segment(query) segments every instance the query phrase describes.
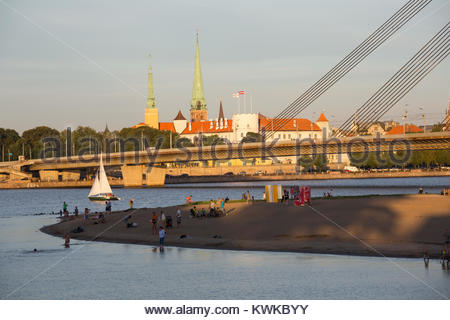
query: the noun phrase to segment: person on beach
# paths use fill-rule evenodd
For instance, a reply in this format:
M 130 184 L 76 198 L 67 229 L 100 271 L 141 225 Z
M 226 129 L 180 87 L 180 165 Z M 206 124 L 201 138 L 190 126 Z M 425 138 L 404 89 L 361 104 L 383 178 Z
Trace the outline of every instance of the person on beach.
M 250 198 L 250 194 L 248 189 L 246 193 L 246 199 L 248 205 Z
M 162 250 L 164 246 L 165 234 L 166 234 L 164 229 L 163 226 L 160 226 L 159 235 L 160 246 L 160 250 Z
M 67 209 L 68 207 L 66 202 L 64 200 L 63 205 L 63 212 L 67 211 Z
M 157 214 L 155 211 L 153 211 L 152 216 L 152 234 L 155 235 L 157 234 L 157 223 L 158 219 Z
M 197 213 L 198 214 L 196 206 L 192 207 L 194 208 L 190 208 L 192 209 L 190 210 L 192 218 L 193 218 L 197 217 Z
M 186 200 L 186 204 L 188 204 L 188 205 L 192 203 L 193 201 L 192 200 L 193 196 L 191 195 L 185 198 Z
M 180 208 L 177 208 L 176 215 L 177 228 L 179 228 L 181 224 L 181 220 L 182 216 L 181 217 L 181 212 Z
M 65 248 L 69 248 L 70 246 L 70 235 L 68 232 L 66 235 L 65 233 L 64 240 L 65 238 L 65 242 L 64 244 Z
M 129 201 L 130 209 L 133 209 L 134 200 L 132 197 Z
M 160 225 L 164 227 L 166 223 L 166 217 L 164 213 L 162 212 L 164 211 L 161 211 L 160 216 L 160 221 L 161 221 Z
M 77 216 L 78 216 L 79 212 L 78 208 L 77 207 L 76 205 L 74 212 L 74 215 Z
M 225 215 L 225 207 L 224 209 L 225 205 L 225 201 L 223 199 L 220 205 L 220 209 L 223 215 L 224 213 Z
M 87 208 L 85 208 L 84 213 L 84 220 L 87 221 L 88 221 L 89 217 L 88 214 L 89 216 L 89 209 Z
M 215 212 L 215 203 L 211 198 L 210 203 L 210 209 L 209 216 L 214 216 Z
M 447 250 L 448 251 L 450 243 L 450 233 L 449 229 L 446 229 L 443 235 L 445 239 L 445 243 Z
M 106 202 L 106 206 L 105 210 L 107 213 L 111 213 L 112 206 L 111 201 L 107 200 Z

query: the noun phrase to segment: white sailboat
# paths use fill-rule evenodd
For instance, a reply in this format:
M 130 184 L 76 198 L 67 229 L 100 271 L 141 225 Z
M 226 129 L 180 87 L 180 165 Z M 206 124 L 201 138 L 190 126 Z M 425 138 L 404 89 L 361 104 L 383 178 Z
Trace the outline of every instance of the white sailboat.
M 120 198 L 114 195 L 109 184 L 103 164 L 102 159 L 102 154 L 100 154 L 100 162 L 99 169 L 96 174 L 94 182 L 89 193 L 88 198 L 95 201 L 116 200 L 120 200 Z

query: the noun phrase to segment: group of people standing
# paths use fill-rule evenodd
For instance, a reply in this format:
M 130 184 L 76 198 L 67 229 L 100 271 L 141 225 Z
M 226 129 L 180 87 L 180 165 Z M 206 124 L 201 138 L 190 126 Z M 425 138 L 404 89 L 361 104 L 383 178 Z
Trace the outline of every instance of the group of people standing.
M 166 216 L 163 211 L 161 211 L 159 216 L 159 218 L 157 213 L 153 210 L 151 222 L 152 222 L 152 235 L 156 235 L 157 234 L 159 235 L 160 249 L 161 250 L 162 250 L 164 246 L 164 242 L 166 234 L 166 229 L 169 229 L 173 227 L 172 222 L 172 217 L 170 216 Z M 181 209 L 177 207 L 176 214 L 176 218 L 177 228 L 180 228 L 182 220 Z M 159 232 L 158 229 L 158 221 L 159 223 Z

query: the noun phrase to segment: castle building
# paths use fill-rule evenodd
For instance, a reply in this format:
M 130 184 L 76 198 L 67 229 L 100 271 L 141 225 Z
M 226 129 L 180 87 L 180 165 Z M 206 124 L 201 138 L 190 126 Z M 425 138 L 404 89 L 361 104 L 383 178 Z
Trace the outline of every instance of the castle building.
M 322 113 L 316 123 L 306 119 L 270 119 L 259 113 L 240 113 L 232 115 L 231 119 L 226 119 L 223 108 L 222 99 L 220 99 L 219 112 L 218 119 L 207 119 L 207 103 L 204 95 L 204 91 L 200 60 L 198 31 L 196 34 L 196 45 L 192 97 L 190 103 L 190 121 L 186 119 L 180 109 L 172 122 L 160 122 L 155 100 L 152 68 L 150 63 L 148 73 L 148 91 L 147 102 L 145 112 L 145 122 L 137 124 L 133 128 L 143 127 L 144 126 L 173 132 L 196 143 L 203 137 L 216 136 L 232 143 L 238 143 L 249 133 L 257 133 L 262 134 L 263 132 L 274 131 L 268 141 L 275 139 L 282 140 L 292 140 L 309 138 L 314 139 L 322 139 L 322 129 L 326 128 L 327 136 L 329 131 L 329 126 L 328 121 Z

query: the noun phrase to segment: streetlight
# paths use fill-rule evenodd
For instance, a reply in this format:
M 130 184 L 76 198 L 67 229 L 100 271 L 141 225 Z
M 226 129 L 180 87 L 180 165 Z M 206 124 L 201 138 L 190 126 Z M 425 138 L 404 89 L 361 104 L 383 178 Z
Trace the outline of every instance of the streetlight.
M 402 116 L 403 128 L 404 134 L 406 134 L 406 125 L 405 121 L 407 117 L 407 111 L 406 106 L 407 108 L 408 104 L 405 104 L 405 105 L 402 112 Z
M 420 109 L 423 113 L 422 112 L 423 122 L 423 131 L 425 134 L 426 130 L 426 121 L 424 109 L 421 107 L 419 107 L 419 111 Z

